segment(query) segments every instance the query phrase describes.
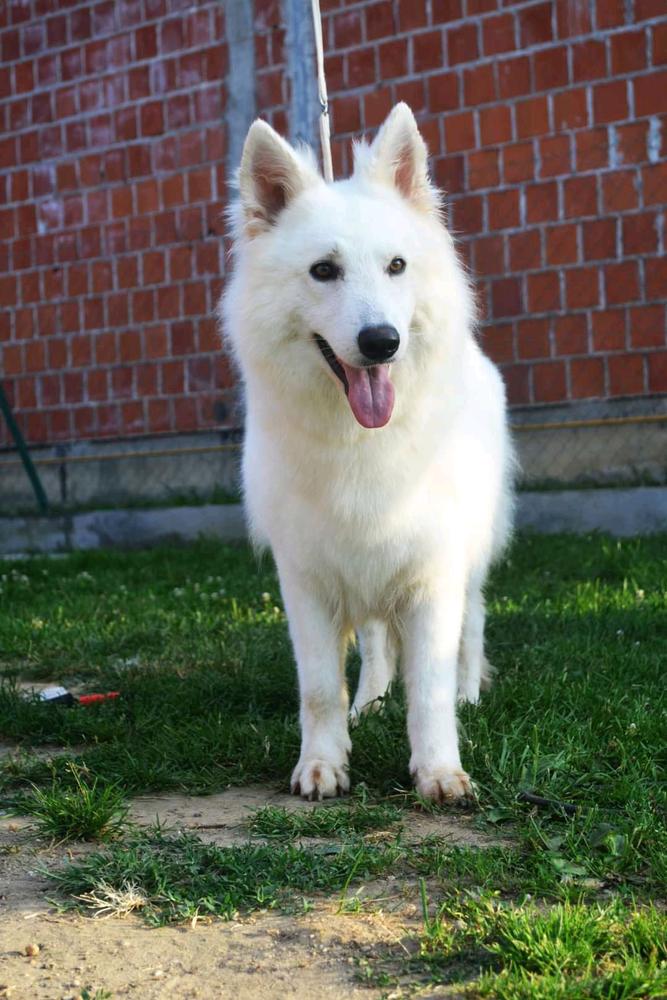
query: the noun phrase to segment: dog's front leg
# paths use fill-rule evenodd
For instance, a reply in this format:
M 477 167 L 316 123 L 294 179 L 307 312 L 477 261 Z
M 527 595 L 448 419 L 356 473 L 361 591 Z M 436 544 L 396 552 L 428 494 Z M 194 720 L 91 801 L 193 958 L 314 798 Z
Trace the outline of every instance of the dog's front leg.
M 300 692 L 301 754 L 291 780 L 291 791 L 312 800 L 344 794 L 349 788 L 347 765 L 350 743 L 347 725 L 348 698 L 344 670 L 345 645 L 340 630 L 332 620 L 332 614 L 314 592 L 313 587 L 295 571 L 280 567 L 280 580 L 298 672 Z
M 469 776 L 462 770 L 459 753 L 455 711 L 457 688 L 457 661 L 462 625 L 464 605 L 464 574 L 455 574 L 461 581 L 459 586 L 450 573 L 447 583 L 438 584 L 419 595 L 404 616 L 404 670 L 408 707 L 408 730 L 411 748 L 410 768 L 418 792 L 425 798 L 436 801 L 456 800 L 472 793 Z

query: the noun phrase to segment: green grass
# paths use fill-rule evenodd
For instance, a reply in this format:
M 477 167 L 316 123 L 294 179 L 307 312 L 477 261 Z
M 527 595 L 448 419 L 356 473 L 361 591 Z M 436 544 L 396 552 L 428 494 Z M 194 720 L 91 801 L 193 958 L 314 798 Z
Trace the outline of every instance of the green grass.
M 307 850 L 292 845 L 258 844 L 225 848 L 203 843 L 196 837 L 185 833 L 175 835 L 155 829 L 130 833 L 124 842 L 49 874 L 63 892 L 77 899 L 83 898 L 92 909 L 122 909 L 122 894 L 131 891 L 146 919 L 156 925 L 213 916 L 229 919 L 241 911 L 269 908 L 282 904 L 294 909 L 296 899 L 318 892 L 338 892 L 348 884 L 351 870 L 359 878 L 377 875 L 394 866 L 403 852 L 396 846 L 372 847 L 359 842 Z
M 283 808 L 267 806 L 253 814 L 248 825 L 252 834 L 267 838 L 280 838 L 286 840 L 293 840 L 305 837 L 323 838 L 367 833 L 373 831 L 395 827 L 405 816 L 404 810 L 397 806 L 387 803 L 377 804 L 367 804 L 362 801 L 349 806 L 330 806 L 326 808 L 293 812 Z
M 451 897 L 431 916 L 422 882 L 423 929 L 409 958 L 386 954 L 381 962 L 360 964 L 360 977 L 371 984 L 392 985 L 409 976 L 413 985 L 467 983 L 469 997 L 492 997 L 498 1000 L 649 1000 L 667 995 L 667 917 L 652 907 L 640 909 L 617 902 L 603 904 L 562 903 L 546 908 L 530 903 L 519 906 L 500 902 L 492 895 Z
M 651 898 L 664 900 L 667 871 L 665 751 L 667 687 L 664 683 L 664 651 L 667 646 L 667 536 L 619 541 L 601 537 L 556 537 L 521 537 L 490 580 L 488 648 L 497 670 L 496 684 L 477 707 L 465 706 L 460 713 L 462 758 L 479 788 L 474 823 L 510 842 L 488 850 L 450 847 L 436 840 L 413 850 L 400 844 L 401 815 L 416 803 L 410 789 L 404 706 L 400 685 L 378 715 L 365 718 L 352 734 L 351 778 L 363 791 L 351 808 L 336 806 L 296 815 L 266 808 L 251 820 L 251 834 L 271 839 L 268 844 L 228 849 L 229 899 L 205 885 L 179 882 L 177 857 L 195 859 L 194 841 L 165 847 L 152 884 L 146 834 L 112 845 L 86 876 L 67 870 L 84 893 L 114 876 L 114 891 L 121 891 L 130 866 L 123 848 L 132 843 L 152 919 L 173 919 L 194 911 L 221 914 L 258 905 L 278 905 L 289 892 L 342 891 L 392 858 L 413 880 L 423 876 L 437 905 L 450 906 L 464 891 L 481 900 L 492 894 L 512 911 L 534 915 L 523 900 L 529 893 L 547 914 L 567 905 L 594 917 L 597 901 L 621 900 L 631 913 Z M 268 558 L 258 565 L 247 549 L 206 541 L 187 548 L 127 553 L 79 553 L 63 559 L 0 564 L 0 736 L 20 743 L 23 752 L 0 766 L 0 801 L 19 808 L 37 784 L 43 791 L 76 789 L 74 765 L 101 789 L 117 784 L 127 795 L 175 789 L 196 793 L 262 780 L 286 791 L 299 744 L 294 668 L 275 573 Z M 607 943 L 595 959 L 604 971 L 592 997 L 658 996 L 640 977 L 663 975 L 648 957 L 619 952 L 630 941 L 629 930 L 618 947 Z M 49 707 L 15 687 L 18 679 L 49 680 L 91 691 L 120 690 L 120 699 L 86 708 Z M 487 925 L 471 953 L 483 955 L 492 975 L 505 976 L 511 950 L 508 939 Z M 538 997 L 583 996 L 590 985 L 584 962 L 560 986 L 552 972 L 541 971 Z M 522 967 L 514 955 L 507 995 L 530 996 L 536 971 Z M 330 839 L 334 854 L 318 853 L 290 842 L 311 836 Z M 463 981 L 485 982 L 467 958 L 459 968 Z M 363 840 L 371 830 L 393 830 L 391 845 Z M 573 808 L 535 805 L 520 799 L 524 791 Z M 53 748 L 49 761 L 30 753 L 42 743 Z M 498 964 L 492 942 L 499 940 L 507 962 Z M 293 885 L 290 869 L 311 873 Z M 349 674 L 353 681 L 359 665 L 353 655 Z M 222 862 L 216 855 L 211 885 Z
M 22 799 L 20 811 L 32 816 L 37 832 L 56 841 L 79 840 L 109 840 L 120 835 L 128 809 L 125 804 L 123 792 L 116 785 L 102 785 L 97 777 L 89 782 L 77 766 L 71 765 L 70 770 L 74 782 L 73 786 L 52 783 L 51 787 L 46 789 L 35 787 L 31 794 Z

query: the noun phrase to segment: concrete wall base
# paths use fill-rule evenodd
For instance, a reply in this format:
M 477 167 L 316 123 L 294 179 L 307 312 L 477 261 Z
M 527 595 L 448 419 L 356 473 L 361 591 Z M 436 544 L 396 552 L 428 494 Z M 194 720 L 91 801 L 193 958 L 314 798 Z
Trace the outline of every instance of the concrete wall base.
M 109 510 L 54 517 L 22 517 L 0 518 L 0 556 L 28 553 L 44 554 L 101 548 L 135 548 L 192 541 L 203 535 L 226 541 L 245 540 L 246 534 L 242 506 L 231 504 L 148 509 Z M 542 533 L 570 532 L 575 533 L 603 532 L 622 537 L 667 531 L 667 486 L 630 488 L 523 492 L 518 495 L 517 528 Z

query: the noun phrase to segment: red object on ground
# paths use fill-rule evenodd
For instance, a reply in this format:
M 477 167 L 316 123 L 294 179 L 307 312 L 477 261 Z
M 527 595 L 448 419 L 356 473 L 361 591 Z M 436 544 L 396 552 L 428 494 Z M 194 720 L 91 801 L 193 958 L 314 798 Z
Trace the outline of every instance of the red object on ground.
M 87 695 L 83 695 L 78 698 L 79 703 L 84 706 L 100 702 L 117 698 L 121 693 L 117 691 L 105 693 L 96 693 Z

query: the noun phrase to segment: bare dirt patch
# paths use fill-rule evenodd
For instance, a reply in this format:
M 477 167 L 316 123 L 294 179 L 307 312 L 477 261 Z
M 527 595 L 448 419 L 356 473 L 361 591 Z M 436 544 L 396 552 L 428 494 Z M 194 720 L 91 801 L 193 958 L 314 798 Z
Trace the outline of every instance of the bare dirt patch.
M 239 920 L 151 929 L 138 917 L 102 919 L 61 912 L 47 899 L 53 888 L 38 869 L 60 865 L 99 846 L 83 844 L 52 846 L 33 836 L 28 819 L 0 816 L 0 995 L 16 1000 L 56 1000 L 79 997 L 83 989 L 108 991 L 113 997 L 162 998 L 233 998 L 237 1000 L 273 1000 L 277 998 L 378 998 L 382 991 L 360 985 L 355 977 L 357 961 L 405 940 L 420 920 L 416 884 L 389 876 L 368 884 L 358 892 L 362 912 L 341 913 L 337 899 L 319 899 L 310 912 L 296 916 L 270 911 Z M 130 819 L 141 825 L 159 822 L 226 847 L 248 839 L 247 820 L 252 811 L 269 804 L 294 809 L 327 808 L 256 786 L 200 797 L 171 795 L 137 798 L 132 804 Z M 406 813 L 403 836 L 411 843 L 436 834 L 450 844 L 486 846 L 493 842 L 475 830 L 468 815 L 438 816 Z M 39 946 L 38 954 L 25 954 L 32 944 Z

